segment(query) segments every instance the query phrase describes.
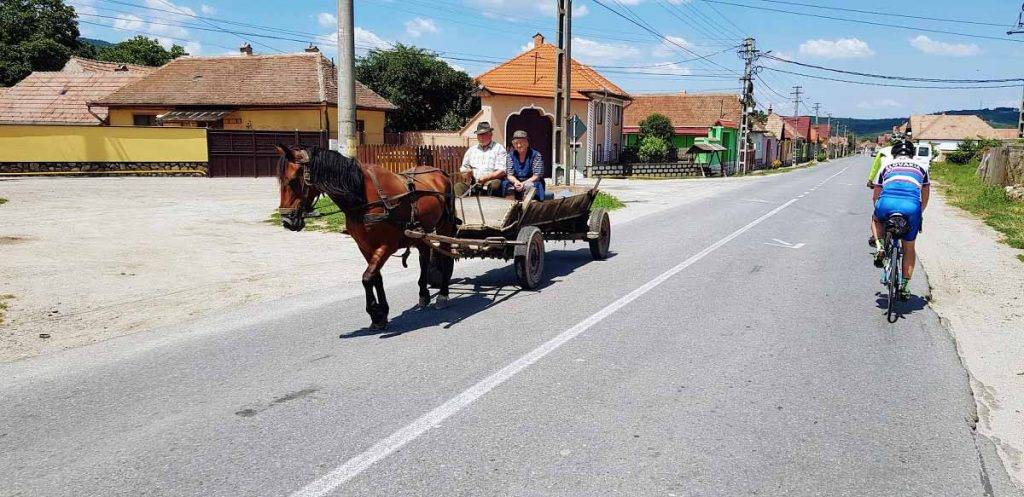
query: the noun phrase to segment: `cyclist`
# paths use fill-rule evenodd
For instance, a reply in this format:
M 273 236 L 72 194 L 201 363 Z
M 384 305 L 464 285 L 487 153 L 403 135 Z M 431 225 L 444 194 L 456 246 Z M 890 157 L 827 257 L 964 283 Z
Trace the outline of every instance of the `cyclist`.
M 902 272 L 903 276 L 903 284 L 899 291 L 900 299 L 906 299 L 909 295 L 908 288 L 915 266 L 916 258 L 915 241 L 921 227 L 922 214 L 928 203 L 930 192 L 929 172 L 914 160 L 915 146 L 909 139 L 903 139 L 895 144 L 892 149 L 892 162 L 882 167 L 874 180 L 874 190 L 876 199 L 873 220 L 873 231 L 878 234 L 884 233 L 884 222 L 892 215 L 898 213 L 904 216 L 908 223 L 908 231 L 902 236 L 904 252 Z M 875 267 L 882 267 L 886 249 L 880 239 L 876 241 Z
M 875 192 L 875 180 L 883 165 L 891 162 L 892 156 L 891 152 L 892 146 L 880 148 L 875 157 L 870 171 L 868 177 L 866 187 L 873 191 L 872 202 L 873 206 L 878 199 L 877 192 Z M 876 232 L 874 220 L 871 221 L 871 235 L 869 238 L 869 245 L 875 248 L 877 240 L 880 238 L 880 233 Z

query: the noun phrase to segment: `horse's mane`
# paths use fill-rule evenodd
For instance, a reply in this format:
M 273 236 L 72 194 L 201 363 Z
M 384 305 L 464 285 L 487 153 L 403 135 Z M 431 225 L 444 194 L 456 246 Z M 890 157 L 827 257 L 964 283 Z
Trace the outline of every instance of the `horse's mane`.
M 348 158 L 333 150 L 316 147 L 309 150 L 309 161 L 307 165 L 309 176 L 309 182 L 325 193 L 338 197 L 344 202 L 343 210 L 354 209 L 367 203 L 364 185 L 364 176 L 361 168 L 355 159 Z

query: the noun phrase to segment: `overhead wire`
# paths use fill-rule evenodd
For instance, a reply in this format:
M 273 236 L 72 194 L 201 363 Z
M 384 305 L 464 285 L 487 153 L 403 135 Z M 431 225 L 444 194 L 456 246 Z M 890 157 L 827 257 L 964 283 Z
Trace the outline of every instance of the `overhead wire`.
M 986 22 L 960 18 L 947 18 L 931 17 L 905 13 L 876 11 L 832 6 L 826 6 L 783 0 L 756 0 L 767 3 L 807 7 L 824 10 L 849 12 L 882 16 L 945 22 L 978 25 L 1004 28 L 1009 24 L 1003 23 Z M 710 6 L 712 5 L 706 0 L 700 0 Z
M 1009 85 L 964 86 L 935 86 L 905 85 L 888 83 L 876 82 L 858 81 L 814 75 L 784 70 L 776 68 L 765 67 L 764 69 L 771 71 L 815 79 L 855 84 L 873 86 L 879 86 L 916 89 L 944 89 L 955 90 L 978 89 L 1009 88 L 1020 88 L 1021 84 Z
M 851 75 L 882 79 L 923 82 L 944 83 L 985 83 L 1024 82 L 1024 78 L 978 79 L 953 79 L 931 78 L 913 77 L 875 74 L 855 71 L 844 70 L 800 62 L 779 57 L 768 54 L 765 57 L 779 62 L 832 72 Z
M 767 11 L 792 15 L 797 15 L 831 20 L 844 22 L 855 23 L 898 29 L 909 30 L 958 36 L 981 39 L 985 39 L 1018 43 L 1024 43 L 1024 40 L 960 32 L 903 25 L 879 22 L 860 19 L 852 19 L 802 12 L 765 7 L 747 4 L 743 4 L 722 0 L 701 0 L 709 3 Z

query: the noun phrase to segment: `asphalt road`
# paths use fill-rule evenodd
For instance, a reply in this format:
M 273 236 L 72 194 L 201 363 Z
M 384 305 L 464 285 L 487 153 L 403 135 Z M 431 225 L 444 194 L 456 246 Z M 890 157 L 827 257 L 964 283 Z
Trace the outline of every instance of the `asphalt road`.
M 143 333 L 0 368 L 0 496 L 183 495 L 222 496 L 377 495 L 739 495 L 1018 496 L 988 440 L 973 433 L 974 403 L 952 340 L 922 297 L 903 304 L 904 319 L 889 326 L 880 307 L 878 273 L 870 264 L 865 241 L 869 203 L 863 184 L 869 160 L 855 157 L 806 170 L 751 181 L 740 190 L 614 226 L 611 259 L 593 263 L 585 246 L 548 243 L 547 269 L 552 281 L 537 292 L 518 292 L 509 266 L 494 262 L 457 264 L 454 305 L 445 311 L 407 311 L 417 300 L 414 282 L 387 281 L 394 322 L 386 335 L 367 332 L 360 289 L 307 295 L 172 329 Z M 928 292 L 922 273 L 913 280 L 916 295 Z

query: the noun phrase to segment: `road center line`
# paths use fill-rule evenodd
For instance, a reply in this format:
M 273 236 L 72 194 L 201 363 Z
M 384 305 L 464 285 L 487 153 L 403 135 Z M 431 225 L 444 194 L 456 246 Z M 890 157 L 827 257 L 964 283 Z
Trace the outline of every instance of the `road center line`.
M 622 297 L 496 372 L 405 426 L 294 493 L 289 497 L 321 497 L 330 493 L 367 469 L 446 420 L 492 390 L 601 321 L 642 296 L 677 274 L 798 201 L 794 198 L 754 220 Z M 846 171 L 845 169 L 828 178 L 826 182 Z

